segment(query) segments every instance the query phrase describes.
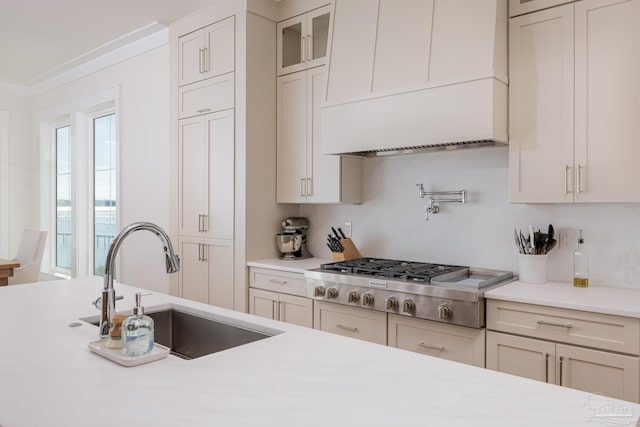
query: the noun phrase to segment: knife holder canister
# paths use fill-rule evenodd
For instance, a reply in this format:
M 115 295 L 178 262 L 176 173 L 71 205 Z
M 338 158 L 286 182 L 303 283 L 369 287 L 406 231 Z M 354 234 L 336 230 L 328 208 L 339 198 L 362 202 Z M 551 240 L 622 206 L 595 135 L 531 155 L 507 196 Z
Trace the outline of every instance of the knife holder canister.
M 332 257 L 334 262 L 344 261 L 353 259 L 362 258 L 362 256 L 356 246 L 350 238 L 340 239 L 340 241 L 345 251 L 341 252 L 332 252 Z

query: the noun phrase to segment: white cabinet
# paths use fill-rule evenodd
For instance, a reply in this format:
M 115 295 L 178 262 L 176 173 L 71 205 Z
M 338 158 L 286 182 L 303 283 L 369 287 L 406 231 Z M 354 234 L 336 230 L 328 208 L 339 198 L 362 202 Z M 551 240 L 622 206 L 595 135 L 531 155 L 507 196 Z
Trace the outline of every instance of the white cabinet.
M 305 297 L 306 293 L 306 282 L 303 274 L 255 267 L 250 267 L 249 309 L 251 314 L 311 328 L 313 324 L 313 300 Z
M 363 340 L 385 345 L 387 344 L 387 313 L 319 301 L 315 301 L 314 308 L 314 329 L 317 329 L 349 337 Z
M 307 298 L 261 290 L 253 288 L 249 290 L 249 300 L 250 313 L 258 316 L 311 328 L 313 327 L 313 300 Z
M 487 315 L 486 364 L 487 368 L 507 373 L 636 402 L 640 401 L 640 347 L 640 320 L 631 318 L 504 301 L 487 300 Z
M 324 94 L 324 66 L 312 69 L 278 77 L 277 104 L 277 202 L 282 203 L 361 203 L 361 181 L 362 159 L 358 158 L 322 155 L 321 121 L 321 104 Z
M 220 239 L 203 239 L 195 237 L 181 237 L 179 241 L 179 254 L 181 261 L 181 265 L 179 281 L 179 297 L 230 309 L 234 309 L 233 269 L 228 267 L 233 264 L 234 254 L 233 241 Z
M 234 107 L 234 97 L 235 93 L 234 77 L 234 73 L 229 73 L 224 75 L 181 87 L 179 89 L 179 98 L 178 102 L 180 119 L 203 114 L 229 109 Z
M 510 23 L 510 201 L 520 203 L 595 202 L 640 202 L 640 188 L 636 184 L 640 179 L 640 171 L 635 165 L 640 155 L 640 129 L 637 124 L 640 113 L 640 40 L 636 35 L 640 21 L 640 1 L 584 0 L 575 3 L 513 18 Z
M 277 28 L 277 72 L 278 76 L 326 64 L 327 41 L 329 28 L 330 6 L 325 6 L 278 23 Z
M 233 16 L 178 38 L 178 52 L 179 56 L 178 81 L 180 86 L 188 84 L 230 72 L 234 70 L 234 51 L 235 47 L 234 18 Z
M 197 236 L 222 239 L 234 239 L 234 109 L 181 120 L 179 120 L 179 235 L 184 236 Z
M 404 316 L 389 314 L 388 319 L 388 345 L 406 350 L 480 367 L 485 367 L 485 330 L 452 325 Z

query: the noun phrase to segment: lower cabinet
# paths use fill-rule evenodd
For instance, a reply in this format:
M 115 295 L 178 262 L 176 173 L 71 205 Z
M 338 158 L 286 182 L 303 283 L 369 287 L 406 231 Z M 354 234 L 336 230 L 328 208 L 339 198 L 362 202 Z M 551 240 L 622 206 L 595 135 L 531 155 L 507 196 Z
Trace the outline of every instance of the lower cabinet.
M 387 315 L 386 313 L 319 301 L 315 301 L 314 308 L 314 328 L 317 329 L 349 337 L 385 345 L 387 344 Z
M 251 314 L 267 318 L 310 328 L 313 327 L 313 300 L 307 298 L 251 288 L 249 291 L 249 309 Z
M 182 237 L 179 241 L 179 254 L 181 261 L 181 268 L 179 274 L 179 296 L 183 298 L 217 306 L 230 309 L 234 308 L 234 278 L 233 271 L 234 249 L 232 240 Z
M 394 347 L 480 367 L 485 367 L 485 330 L 464 327 L 402 316 L 389 313 L 388 322 L 388 345 Z
M 640 353 L 638 348 L 639 320 L 634 318 L 505 301 L 487 300 L 486 365 L 489 369 L 537 380 L 634 402 L 640 402 Z
M 640 361 L 638 357 L 540 340 L 489 331 L 487 335 L 487 368 L 494 370 L 594 393 L 635 402 L 640 401 Z

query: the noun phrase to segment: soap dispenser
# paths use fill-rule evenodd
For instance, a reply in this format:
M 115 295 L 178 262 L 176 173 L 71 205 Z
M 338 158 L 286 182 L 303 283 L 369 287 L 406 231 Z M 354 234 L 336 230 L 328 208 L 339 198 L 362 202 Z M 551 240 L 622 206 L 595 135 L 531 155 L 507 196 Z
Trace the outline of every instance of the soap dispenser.
M 573 283 L 575 287 L 587 288 L 589 281 L 589 266 L 588 253 L 584 247 L 584 239 L 582 235 L 582 230 L 579 230 L 579 234 L 578 245 L 574 252 L 574 262 Z
M 122 324 L 121 338 L 122 344 L 122 353 L 126 356 L 140 356 L 149 353 L 153 349 L 154 341 L 154 322 L 152 318 L 144 314 L 144 308 L 141 304 L 142 293 L 136 293 L 135 298 L 136 305 L 133 310 L 133 315 L 126 318 Z

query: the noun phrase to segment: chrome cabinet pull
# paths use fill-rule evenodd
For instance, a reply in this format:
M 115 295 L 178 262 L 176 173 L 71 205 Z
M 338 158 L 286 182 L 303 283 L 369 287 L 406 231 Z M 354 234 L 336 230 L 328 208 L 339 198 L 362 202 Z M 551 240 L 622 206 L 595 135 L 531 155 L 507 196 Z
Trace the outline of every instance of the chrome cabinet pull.
M 208 61 L 209 63 L 209 49 L 205 47 L 204 49 L 203 47 L 203 67 L 204 73 L 206 73 L 210 71 Z
M 336 326 L 337 328 L 347 330 L 353 332 L 358 332 L 358 328 L 356 327 L 351 327 L 341 324 L 336 324 Z
M 571 324 L 565 324 L 550 322 L 540 320 L 536 322 L 538 323 L 536 324 L 540 325 L 555 326 L 564 328 L 569 329 L 570 329 L 574 326 Z
M 198 246 L 198 261 L 202 261 L 202 244 L 199 243 Z
M 207 262 L 208 261 L 207 256 L 207 246 L 206 244 L 202 244 L 202 260 L 203 262 Z
M 568 177 L 570 168 L 569 165 L 565 165 L 564 182 L 564 193 L 565 195 L 569 194 L 568 183 Z
M 545 382 L 549 383 L 549 361 L 550 355 L 547 353 L 545 353 Z
M 577 182 L 576 187 L 576 194 L 578 195 L 582 192 L 581 189 L 581 171 L 582 167 L 579 163 L 577 166 L 576 178 Z
M 420 347 L 431 349 L 434 349 L 440 351 L 446 350 L 444 346 L 438 346 L 422 342 L 417 345 Z
M 269 282 L 280 284 L 286 284 L 287 282 L 286 280 L 270 279 Z
M 273 315 L 273 320 L 279 320 L 279 315 L 278 310 L 277 301 L 273 301 L 272 303 Z
M 305 184 L 306 181 L 305 178 L 301 178 L 300 189 L 300 195 L 301 197 L 305 197 L 306 193 Z
M 199 73 L 202 74 L 204 73 L 203 68 L 203 63 L 204 61 L 203 56 L 204 52 L 204 48 L 200 48 L 199 51 Z
M 203 108 L 205 109 L 200 109 L 196 110 L 196 112 L 201 113 L 203 113 L 211 111 L 211 108 Z
M 202 232 L 203 231 L 202 222 L 202 216 L 200 213 L 198 216 L 198 232 Z
M 313 46 L 312 41 L 312 36 L 308 34 L 307 37 L 307 61 L 311 61 L 313 58 L 313 54 L 312 50 Z
M 278 320 L 285 322 L 286 322 L 286 316 L 284 308 L 284 302 L 278 302 Z
M 563 378 L 563 365 L 564 357 L 562 356 L 560 356 L 559 361 L 559 385 L 562 386 Z
M 313 192 L 312 183 L 312 178 L 306 178 L 307 188 L 306 196 L 312 196 Z
M 207 232 L 208 230 L 208 215 L 204 214 L 202 215 L 203 219 L 203 232 Z

